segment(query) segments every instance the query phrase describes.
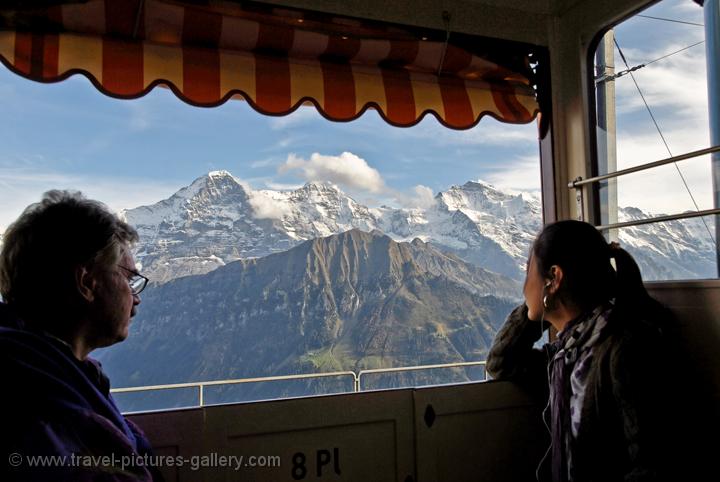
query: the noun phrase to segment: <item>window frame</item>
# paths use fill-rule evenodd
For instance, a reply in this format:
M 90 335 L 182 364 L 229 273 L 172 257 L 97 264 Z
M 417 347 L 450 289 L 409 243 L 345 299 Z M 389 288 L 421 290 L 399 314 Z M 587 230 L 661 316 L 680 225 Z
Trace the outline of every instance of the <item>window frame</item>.
M 607 32 L 645 10 L 660 2 L 649 3 L 605 26 L 598 30 L 588 46 L 586 62 L 587 69 L 588 115 L 587 121 L 590 146 L 586 169 L 589 178 L 599 176 L 599 155 L 597 129 L 597 102 L 596 87 L 594 82 L 595 76 L 595 56 L 600 43 Z M 720 243 L 716 245 L 716 267 L 718 274 L 716 278 L 699 279 L 659 280 L 643 281 L 647 287 L 661 287 L 665 288 L 680 287 L 713 288 L 720 287 Z M 602 216 L 601 215 L 600 186 L 598 182 L 593 182 L 585 192 L 584 201 L 588 217 L 586 221 L 596 226 L 601 225 Z M 658 224 L 664 221 L 659 221 L 648 224 Z M 720 219 L 720 215 L 716 215 L 716 219 Z

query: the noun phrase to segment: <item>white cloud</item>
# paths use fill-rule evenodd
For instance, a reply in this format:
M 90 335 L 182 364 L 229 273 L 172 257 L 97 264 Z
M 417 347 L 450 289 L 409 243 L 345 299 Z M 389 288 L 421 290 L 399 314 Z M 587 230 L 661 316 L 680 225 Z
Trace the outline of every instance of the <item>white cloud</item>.
M 317 111 L 314 106 L 301 106 L 295 111 L 288 115 L 279 117 L 274 117 L 268 121 L 272 130 L 282 130 L 302 126 L 316 120 L 322 119 L 320 115 Z
M 272 158 L 268 158 L 266 159 L 265 159 L 254 161 L 250 164 L 250 168 L 255 169 L 273 166 L 281 162 L 276 159 Z
M 399 191 L 394 191 L 394 199 L 402 206 L 408 208 L 418 208 L 427 209 L 434 205 L 435 202 L 432 188 L 422 185 L 417 185 L 412 189 L 410 194 L 406 194 Z
M 641 127 L 637 125 L 632 126 L 633 130 L 625 129 L 617 131 L 617 158 L 618 170 L 670 157 L 670 153 L 675 156 L 697 150 L 707 148 L 709 144 L 709 134 L 706 123 L 689 121 L 679 127 L 663 130 L 663 135 L 672 151 L 668 152 L 657 131 L 651 123 Z
M 344 152 L 337 156 L 314 153 L 306 160 L 293 154 L 289 155 L 285 164 L 281 165 L 278 170 L 280 174 L 295 172 L 303 179 L 307 181 L 329 181 L 347 188 L 368 191 L 374 193 L 379 193 L 386 189 L 385 183 L 378 171 L 370 166 L 365 160 L 349 152 Z
M 496 168 L 490 171 L 484 177 L 486 181 L 501 189 L 518 191 L 533 192 L 539 193 L 541 186 L 541 177 L 539 155 L 527 155 L 517 157 L 505 165 Z
M 265 186 L 269 189 L 280 191 L 296 190 L 300 188 L 304 185 L 302 184 L 279 183 L 270 181 L 266 181 Z
M 618 205 L 623 206 L 630 206 L 637 207 L 655 214 L 674 214 L 696 209 L 674 165 L 668 165 L 651 171 L 626 176 L 618 180 Z M 678 164 L 698 205 L 699 209 L 708 209 L 712 207 L 712 188 L 709 173 L 709 156 L 695 161 L 688 161 Z
M 261 191 L 248 191 L 249 202 L 254 211 L 254 217 L 258 219 L 282 219 L 284 215 L 289 213 L 290 208 L 280 201 L 274 199 Z
M 0 214 L 0 232 L 4 232 L 8 225 L 15 220 L 28 205 L 40 201 L 43 193 L 52 189 L 65 189 L 83 192 L 87 197 L 101 201 L 115 211 L 154 203 L 171 195 L 176 191 L 179 183 L 168 181 L 155 181 L 144 179 L 65 174 L 49 171 L 40 171 L 36 169 L 18 168 L 0 168 L 0 204 L 4 207 Z
M 683 13 L 690 14 L 694 17 L 700 17 L 698 18 L 692 18 L 682 19 L 688 21 L 692 21 L 700 23 L 702 22 L 703 8 L 699 5 L 693 1 L 681 1 L 672 6 L 672 10 L 678 13 Z
M 634 76 L 648 103 L 652 109 L 672 109 L 672 116 L 663 116 L 667 122 L 681 123 L 683 117 L 702 118 L 707 123 L 708 104 L 707 99 L 706 65 L 703 45 L 701 44 L 677 55 L 672 56 L 634 72 Z M 646 109 L 631 77 L 627 75 L 615 80 L 618 115 Z M 646 62 L 661 57 L 688 45 L 673 43 L 660 50 L 648 51 L 630 50 L 626 56 L 633 58 L 633 62 Z M 616 58 L 616 71 L 624 70 L 624 66 Z
M 365 160 L 350 152 L 344 152 L 337 156 L 314 153 L 306 160 L 293 154 L 289 155 L 286 162 L 277 170 L 280 174 L 294 172 L 306 182 L 331 182 L 337 185 L 354 198 L 370 206 L 381 204 L 394 204 L 409 208 L 427 208 L 434 204 L 433 190 L 426 186 L 419 184 L 405 191 L 389 187 L 378 170 L 368 165 Z M 282 184 L 267 182 L 266 185 L 271 189 L 281 190 L 296 189 L 301 186 L 290 184 Z
M 424 208 L 428 208 L 434 204 L 434 197 L 432 189 L 426 186 L 421 185 L 417 185 L 414 189 L 417 201 L 417 206 Z
M 620 206 L 632 206 L 656 213 L 674 213 L 695 209 L 675 165 L 670 164 L 665 166 L 621 177 L 618 181 L 618 202 Z M 658 136 L 657 132 L 651 131 L 634 135 L 623 132 L 618 134 L 618 170 L 632 166 L 663 159 L 669 157 L 668 153 Z M 683 174 L 694 197 L 701 209 L 712 208 L 712 194 L 710 156 L 704 156 L 699 158 L 679 162 L 677 165 Z M 666 138 L 675 140 L 670 143 L 675 155 L 706 147 L 708 142 L 698 130 L 702 133 L 702 129 L 688 128 L 671 130 L 665 133 Z
M 286 148 L 295 143 L 298 139 L 298 137 L 291 136 L 279 140 L 274 147 L 275 148 Z

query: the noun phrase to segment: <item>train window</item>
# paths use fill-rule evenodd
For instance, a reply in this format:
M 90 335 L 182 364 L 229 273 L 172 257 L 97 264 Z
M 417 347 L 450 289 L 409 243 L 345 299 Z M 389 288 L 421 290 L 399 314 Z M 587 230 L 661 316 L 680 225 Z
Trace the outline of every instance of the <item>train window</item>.
M 123 410 L 133 411 L 347 391 L 484 380 L 483 362 L 497 329 L 520 299 L 527 252 L 542 222 L 537 124 L 508 125 L 486 116 L 475 129 L 449 130 L 429 115 L 413 128 L 392 127 L 372 109 L 350 123 L 329 122 L 312 107 L 303 107 L 286 117 L 263 116 L 238 99 L 208 110 L 181 103 L 169 89 L 158 88 L 136 100 L 117 100 L 100 94 L 82 75 L 49 85 L 28 81 L 3 68 L 0 72 L 0 144 L 0 202 L 3 206 L 0 232 L 46 189 L 77 189 L 121 212 L 142 236 L 135 254 L 140 271 L 151 279 L 126 341 L 96 352 L 117 389 L 182 384 L 168 389 L 115 394 Z M 274 380 L 250 383 L 247 379 L 280 377 Z M 406 367 L 449 365 L 419 370 Z M 243 382 L 215 385 L 223 379 Z M 312 378 L 284 379 L 307 374 Z
M 595 186 L 595 224 L 605 226 L 619 225 L 619 229 L 604 229 L 609 239 L 618 240 L 637 260 L 646 281 L 716 278 L 718 274 L 717 233 L 714 215 L 699 215 L 714 208 L 711 157 L 706 151 L 711 146 L 707 99 L 705 31 L 703 25 L 703 10 L 697 3 L 683 0 L 664 0 L 617 25 L 602 38 L 595 53 L 595 100 L 597 128 L 597 157 L 596 174 L 600 176 L 641 166 L 652 162 L 678 157 L 677 161 L 599 181 Z M 676 214 L 697 216 L 675 220 Z M 647 223 L 648 218 L 659 218 L 658 222 Z

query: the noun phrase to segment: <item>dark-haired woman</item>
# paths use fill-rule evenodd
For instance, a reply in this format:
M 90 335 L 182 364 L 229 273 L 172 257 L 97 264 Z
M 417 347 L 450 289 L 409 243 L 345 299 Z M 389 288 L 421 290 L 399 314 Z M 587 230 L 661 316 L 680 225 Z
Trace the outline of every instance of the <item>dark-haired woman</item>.
M 538 480 L 585 482 L 680 480 L 673 475 L 679 441 L 673 439 L 671 400 L 665 377 L 669 374 L 668 329 L 669 313 L 646 293 L 637 265 L 629 254 L 616 244 L 609 244 L 593 226 L 579 221 L 562 221 L 546 226 L 535 241 L 529 257 L 524 288 L 525 304 L 514 310 L 497 336 L 488 357 L 487 371 L 496 379 L 509 379 L 544 389 L 547 405 L 542 415 L 550 433 L 551 444 L 537 471 Z M 557 332 L 556 340 L 540 349 L 532 348 L 549 323 Z

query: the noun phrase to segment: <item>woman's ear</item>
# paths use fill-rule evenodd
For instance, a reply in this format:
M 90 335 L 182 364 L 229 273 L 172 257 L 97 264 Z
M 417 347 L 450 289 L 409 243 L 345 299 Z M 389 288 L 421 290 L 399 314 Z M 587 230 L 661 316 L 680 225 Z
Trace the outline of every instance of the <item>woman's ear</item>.
M 546 285 L 547 287 L 547 292 L 550 294 L 554 294 L 558 291 L 563 279 L 564 275 L 563 271 L 561 267 L 557 265 L 553 265 L 550 269 L 548 275 L 549 278 Z
M 88 302 L 94 301 L 94 292 L 96 284 L 95 278 L 85 266 L 79 266 L 75 268 L 75 280 L 76 288 L 81 297 Z

